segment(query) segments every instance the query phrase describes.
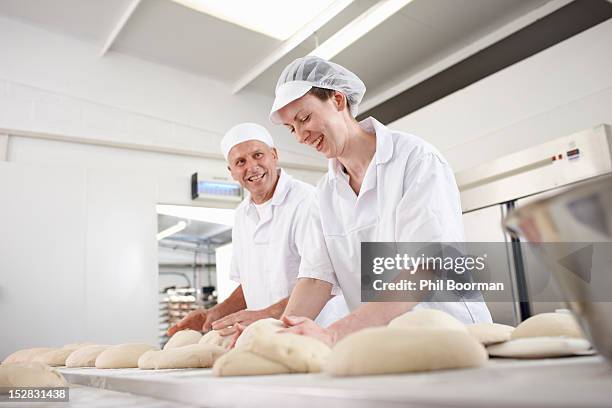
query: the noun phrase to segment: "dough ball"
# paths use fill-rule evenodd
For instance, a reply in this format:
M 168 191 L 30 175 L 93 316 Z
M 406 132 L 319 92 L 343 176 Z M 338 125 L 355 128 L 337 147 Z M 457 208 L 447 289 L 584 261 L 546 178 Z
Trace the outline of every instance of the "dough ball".
M 238 348 L 234 348 L 219 358 L 213 366 L 213 375 L 218 376 L 237 376 L 260 375 L 286 374 L 290 373 L 290 369 L 284 365 L 267 359 L 257 355 L 247 350 Z
M 314 338 L 287 333 L 276 333 L 270 334 L 265 329 L 256 333 L 244 344 L 231 350 L 217 360 L 213 367 L 213 374 L 219 376 L 258 375 L 319 372 L 327 360 L 331 351 L 328 346 Z
M 529 358 L 534 359 L 539 358 L 558 357 L 580 355 L 587 355 L 595 353 L 590 348 L 590 343 L 584 339 L 557 337 L 534 337 L 530 338 L 523 338 L 509 341 L 504 343 L 492 345 L 487 348 L 489 355 L 495 357 L 524 358 Z
M 467 332 L 465 325 L 459 320 L 447 313 L 436 309 L 417 309 L 419 310 L 410 311 L 393 319 L 388 326 L 390 328 L 401 328 L 424 329 L 457 330 L 458 331 Z
M 565 313 L 542 313 L 533 316 L 527 319 L 517 326 L 515 330 L 512 332 L 511 339 L 517 339 L 535 337 L 549 337 L 560 336 L 572 338 L 584 338 L 584 335 L 578 324 L 572 315 Z
M 150 350 L 144 353 L 138 360 L 138 367 L 142 369 L 166 369 L 189 368 L 210 368 L 214 363 L 226 350 L 216 345 L 208 344 L 191 344 L 186 346 L 161 350 Z
M 480 341 L 483 345 L 487 345 L 504 342 L 509 340 L 514 329 L 512 326 L 494 323 L 478 323 L 466 325 L 469 333 Z
M 16 363 L 11 363 L 0 365 L 0 387 L 67 387 L 68 385 L 64 377 L 55 369 L 42 363 L 36 362 L 20 362 Z
M 176 332 L 163 347 L 164 350 L 198 343 L 202 336 L 200 332 L 192 330 L 187 329 Z
M 392 328 L 386 327 L 364 329 L 348 336 L 337 343 L 333 349 L 328 363 L 325 367 L 325 371 L 336 376 L 372 375 L 413 372 L 482 366 L 489 359 L 486 349 L 472 336 L 466 332 L 458 330 L 418 329 Z
M 225 336 L 221 336 L 218 331 L 212 330 L 203 335 L 198 344 L 210 344 L 221 347 L 226 350 L 230 345 L 232 340 L 233 335 Z
M 41 362 L 50 366 L 65 366 L 67 358 L 71 354 L 75 351 L 80 349 L 86 347 L 92 343 L 74 343 L 64 346 L 63 348 L 53 349 L 41 354 L 36 355 L 36 357 L 32 358 L 31 361 Z
M 277 334 L 277 332 L 285 327 L 282 321 L 272 318 L 265 318 L 267 319 L 262 319 L 255 322 L 246 327 L 245 329 L 237 340 L 235 346 L 238 347 L 246 344 L 251 341 L 254 336 L 259 333 L 263 335 L 272 335 Z
M 306 373 L 319 372 L 327 361 L 332 350 L 327 345 L 316 339 L 311 337 L 289 333 L 280 333 L 272 335 L 263 335 L 257 334 L 251 341 L 247 347 L 251 352 L 272 361 L 285 365 L 294 373 Z
M 143 343 L 128 343 L 110 347 L 98 355 L 95 362 L 95 368 L 134 368 L 138 367 L 138 360 L 142 354 L 150 350 L 157 350 L 157 348 Z
M 74 350 L 68 349 L 61 348 L 57 349 L 54 349 L 38 355 L 30 361 L 43 363 L 55 367 L 60 366 L 64 366 L 67 358 Z
M 112 346 L 106 345 L 90 345 L 78 349 L 73 351 L 67 358 L 65 364 L 68 367 L 95 367 L 95 363 L 96 359 L 102 352 L 111 347 Z
M 95 343 L 89 342 L 82 342 L 78 343 L 72 343 L 64 345 L 62 348 L 67 349 L 75 350 L 88 346 L 95 345 Z
M 45 353 L 49 351 L 54 350 L 54 348 L 42 347 L 38 347 L 36 348 L 32 348 L 20 350 L 15 352 L 11 354 L 5 358 L 2 364 L 25 362 L 32 361 L 30 360 L 38 355 Z

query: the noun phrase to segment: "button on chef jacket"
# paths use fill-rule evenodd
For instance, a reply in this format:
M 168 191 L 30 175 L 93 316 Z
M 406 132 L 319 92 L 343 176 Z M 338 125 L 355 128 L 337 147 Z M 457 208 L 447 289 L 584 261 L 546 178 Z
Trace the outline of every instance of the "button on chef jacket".
M 349 185 L 349 177 L 335 158 L 328 161 L 328 172 L 317 186 L 318 199 L 312 208 L 308 231 L 308 245 L 303 256 L 299 276 L 320 279 L 339 286 L 351 311 L 361 305 L 360 242 L 465 242 L 459 193 L 451 168 L 439 152 L 432 146 L 414 135 L 390 130 L 371 117 L 360 122 L 360 126 L 367 131 L 376 135 L 376 152 L 367 170 L 358 196 Z M 462 297 L 455 302 L 420 302 L 415 308 L 434 308 L 447 312 L 465 323 L 491 322 L 491 316 L 484 301 L 467 301 Z
M 309 214 L 308 208 L 312 207 L 315 196 L 315 187 L 297 180 L 281 169 L 276 188 L 268 205 L 260 207 L 261 217 L 249 196 L 238 207 L 235 214 L 235 223 L 232 232 L 233 250 L 229 278 L 241 284 L 248 310 L 257 310 L 266 308 L 289 296 L 297 280 L 303 249 L 305 245 L 305 232 Z M 343 317 L 349 312 L 343 296 L 339 295 L 331 299 L 316 319 L 319 324 L 326 326 Z

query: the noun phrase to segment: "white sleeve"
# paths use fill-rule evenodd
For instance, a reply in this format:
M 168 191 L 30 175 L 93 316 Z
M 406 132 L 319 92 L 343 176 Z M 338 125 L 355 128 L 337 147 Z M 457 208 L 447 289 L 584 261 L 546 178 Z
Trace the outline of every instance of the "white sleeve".
M 332 263 L 328 253 L 321 224 L 318 202 L 314 194 L 312 198 L 303 204 L 303 210 L 298 210 L 298 214 L 299 220 L 296 227 L 296 243 L 301 259 L 298 278 L 312 278 L 322 280 L 331 283 L 334 287 L 332 294 L 339 294 L 338 284 Z
M 395 238 L 399 242 L 461 242 L 465 240 L 462 220 L 462 216 L 459 192 L 452 170 L 448 164 L 435 153 L 427 153 L 414 163 L 408 163 L 404 175 L 404 189 L 403 196 L 396 210 Z

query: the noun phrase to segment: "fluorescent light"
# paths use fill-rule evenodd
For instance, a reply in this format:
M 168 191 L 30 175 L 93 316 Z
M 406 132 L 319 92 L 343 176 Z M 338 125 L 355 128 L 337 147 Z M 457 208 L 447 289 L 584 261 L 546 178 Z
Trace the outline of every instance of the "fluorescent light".
M 172 0 L 177 3 L 212 16 L 277 39 L 283 41 L 289 38 L 328 7 L 333 4 L 335 0 L 278 0 Z
M 172 205 L 157 205 L 157 213 L 181 218 L 200 221 L 233 227 L 234 223 L 234 216 L 235 210 L 231 209 L 208 208 L 202 207 L 195 207 Z
M 314 50 L 308 55 L 314 55 L 329 60 L 380 24 L 413 0 L 386 0 L 377 2 L 376 4 L 340 30 Z
M 184 221 L 179 221 L 178 223 L 162 231 L 157 234 L 157 239 L 158 241 L 181 231 L 185 229 L 187 225 L 188 224 Z

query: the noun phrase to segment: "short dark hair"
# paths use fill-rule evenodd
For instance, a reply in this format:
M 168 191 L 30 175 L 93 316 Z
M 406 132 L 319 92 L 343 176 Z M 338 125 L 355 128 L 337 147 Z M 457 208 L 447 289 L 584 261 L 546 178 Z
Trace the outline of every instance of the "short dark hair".
M 307 92 L 315 96 L 319 99 L 323 101 L 326 101 L 332 98 L 335 91 L 330 89 L 325 88 L 315 87 L 314 86 Z M 351 115 L 350 107 L 349 103 L 348 98 L 345 98 L 349 115 Z

